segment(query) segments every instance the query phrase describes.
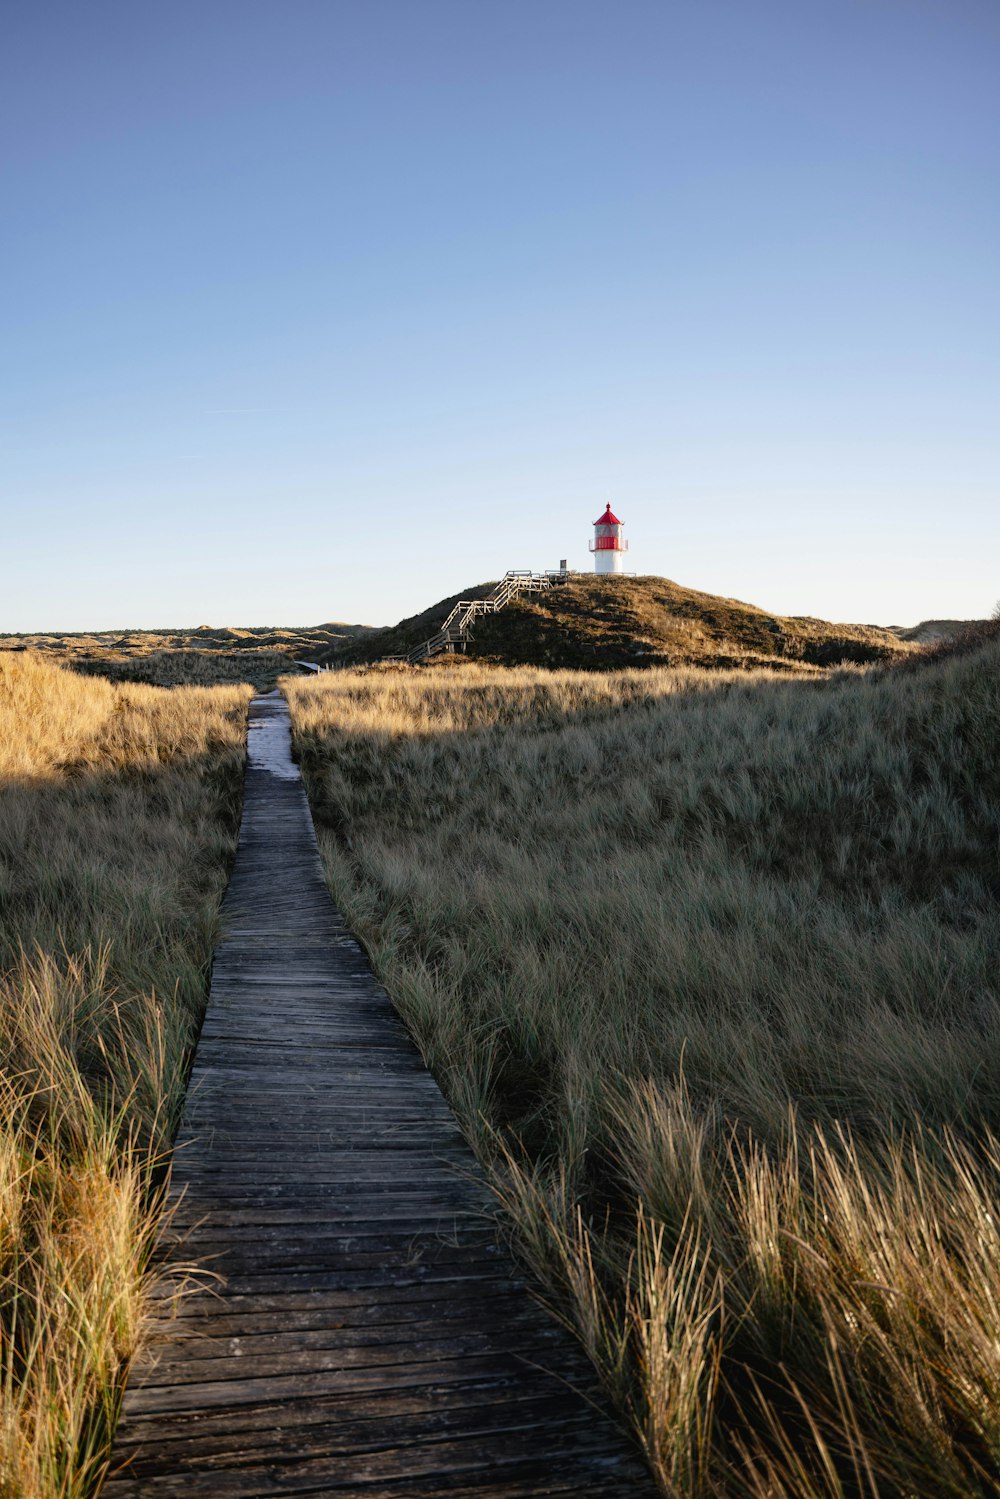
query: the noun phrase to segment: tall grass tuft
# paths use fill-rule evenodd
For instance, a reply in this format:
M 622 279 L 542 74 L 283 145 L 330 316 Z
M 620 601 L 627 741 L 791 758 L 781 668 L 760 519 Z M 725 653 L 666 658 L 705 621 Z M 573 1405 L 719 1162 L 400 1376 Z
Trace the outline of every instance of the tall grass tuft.
M 1000 638 L 988 628 L 974 645 L 898 670 L 845 670 L 821 679 L 658 670 L 600 674 L 467 667 L 459 672 L 347 672 L 285 684 L 331 888 L 412 1028 L 494 1180 L 519 1247 L 586 1348 L 643 1448 L 664 1494 L 791 1498 L 1000 1495 L 1000 1257 L 996 1239 L 1000 1114 L 1000 882 Z
M 83 679 L 27 654 L 0 655 L 0 1417 L 0 1493 L 7 1499 L 87 1499 L 102 1477 L 125 1369 L 139 1339 L 152 1282 L 149 1259 L 164 1182 L 164 1153 L 179 1105 L 187 1053 L 202 1008 L 218 903 L 235 841 L 247 689 L 163 691 Z

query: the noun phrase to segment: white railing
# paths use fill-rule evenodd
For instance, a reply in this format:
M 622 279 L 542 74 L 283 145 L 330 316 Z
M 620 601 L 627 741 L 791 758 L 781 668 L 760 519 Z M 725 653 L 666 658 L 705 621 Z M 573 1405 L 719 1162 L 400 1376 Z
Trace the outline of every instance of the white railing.
M 411 651 L 405 659 L 412 665 L 446 650 L 454 650 L 456 645 L 464 646 L 471 637 L 471 625 L 478 616 L 497 612 L 511 602 L 513 598 L 526 591 L 542 591 L 567 578 L 562 571 L 539 574 L 526 570 L 510 570 L 487 599 L 461 600 L 455 604 L 437 633 Z

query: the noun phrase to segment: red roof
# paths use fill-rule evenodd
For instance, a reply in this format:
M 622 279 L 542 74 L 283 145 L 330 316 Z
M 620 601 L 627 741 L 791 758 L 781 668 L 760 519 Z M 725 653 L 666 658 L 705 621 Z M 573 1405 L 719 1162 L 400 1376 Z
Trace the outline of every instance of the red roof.
M 619 525 L 624 524 L 613 514 L 609 502 L 604 513 L 594 524 L 597 525 Z

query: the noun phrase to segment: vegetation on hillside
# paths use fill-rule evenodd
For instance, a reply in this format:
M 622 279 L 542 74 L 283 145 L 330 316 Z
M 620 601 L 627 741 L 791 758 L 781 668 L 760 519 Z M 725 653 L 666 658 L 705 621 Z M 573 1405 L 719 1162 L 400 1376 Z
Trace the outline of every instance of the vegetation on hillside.
M 285 684 L 331 886 L 488 1166 L 516 1227 L 519 1246 L 586 1347 L 644 1447 L 665 1495 L 806 1499 L 1000 1495 L 1000 1147 L 1000 906 L 1000 637 L 996 626 L 962 649 L 920 664 L 792 679 L 767 673 L 636 670 L 605 675 L 467 666 L 461 671 L 334 674 Z
M 472 658 L 510 665 L 525 664 L 556 668 L 611 669 L 633 666 L 697 666 L 744 669 L 765 665 L 782 670 L 880 661 L 914 648 L 894 631 L 863 625 L 836 625 L 815 619 L 782 617 L 737 601 L 687 589 L 661 577 L 576 575 L 544 592 L 526 594 L 495 615 L 477 620 L 467 652 Z M 486 583 L 443 601 L 398 625 L 327 651 L 323 659 L 330 664 L 371 661 L 387 656 L 402 656 L 435 633 L 458 598 L 485 598 L 495 585 Z
M 890 630 L 902 640 L 922 645 L 928 645 L 951 641 L 984 621 L 968 620 L 930 619 L 909 627 L 891 626 Z
M 158 686 L 199 685 L 208 686 L 250 682 L 259 690 L 272 689 L 279 674 L 289 671 L 297 658 L 312 660 L 319 654 L 341 649 L 373 632 L 369 627 L 333 623 L 305 629 L 264 627 L 242 629 L 203 627 L 191 630 L 142 631 L 6 636 L 0 636 L 0 651 L 34 650 L 81 673 L 102 676 L 114 682 L 132 682 Z
M 338 643 L 315 657 L 322 664 L 331 666 L 352 665 L 382 660 L 384 658 L 405 657 L 409 651 L 436 633 L 454 606 L 462 599 L 479 599 L 488 597 L 495 590 L 496 582 L 492 581 L 479 584 L 442 600 L 413 616 L 407 617 L 394 626 L 373 631 L 370 635 L 351 642 Z
M 0 1493 L 7 1499 L 75 1499 L 92 1493 L 104 1464 L 124 1369 L 141 1328 L 162 1154 L 180 1101 L 186 1054 L 202 1012 L 218 905 L 236 843 L 248 688 L 158 690 L 82 678 L 30 653 L 0 653 L 0 1212 Z

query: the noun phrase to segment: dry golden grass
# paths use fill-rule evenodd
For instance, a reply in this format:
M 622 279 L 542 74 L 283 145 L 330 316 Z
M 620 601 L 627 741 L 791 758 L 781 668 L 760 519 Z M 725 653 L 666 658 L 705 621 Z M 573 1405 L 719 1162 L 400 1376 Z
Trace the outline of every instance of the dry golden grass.
M 216 686 L 249 683 L 258 691 L 272 690 L 278 678 L 292 668 L 293 654 L 262 648 L 250 650 L 209 649 L 155 649 L 122 657 L 111 652 L 73 660 L 74 669 L 88 675 L 99 676 L 115 683 L 136 683 L 162 687 L 185 686 Z
M 544 592 L 523 594 L 500 612 L 477 619 L 467 648 L 471 657 L 502 664 L 607 670 L 632 666 L 693 666 L 750 670 L 763 666 L 794 674 L 845 663 L 870 663 L 907 653 L 914 649 L 898 632 L 861 624 L 835 624 L 816 619 L 783 617 L 743 602 L 697 591 L 657 576 L 575 574 Z M 322 658 L 334 664 L 369 662 L 385 656 L 403 656 L 438 630 L 458 598 L 485 598 L 496 585 L 489 583 L 474 586 L 388 629 L 336 643 Z
M 766 1497 L 1000 1495 L 1000 1257 L 996 1224 L 1000 1106 L 1000 878 L 1000 641 L 993 630 L 971 648 L 915 667 L 812 678 L 657 670 L 601 675 L 521 669 L 346 673 L 285 684 L 331 885 L 493 1174 L 525 1254 L 586 1346 L 644 1447 L 664 1494 Z
M 109 680 L 159 686 L 207 686 L 251 683 L 259 690 L 271 690 L 279 674 L 291 670 L 297 657 L 314 660 L 318 653 L 338 652 L 377 632 L 368 627 L 333 623 L 310 628 L 236 628 L 203 626 L 194 629 L 0 636 L 0 653 L 32 651 L 43 658 L 85 674 L 102 676 Z
M 125 1366 L 135 1346 L 150 1285 L 147 1265 L 162 1177 L 161 1155 L 180 1099 L 186 1053 L 202 1007 L 218 903 L 234 848 L 248 688 L 165 691 L 82 679 L 29 654 L 0 654 L 0 1239 L 0 1491 L 6 1499 L 72 1499 L 92 1493 L 101 1475 Z

